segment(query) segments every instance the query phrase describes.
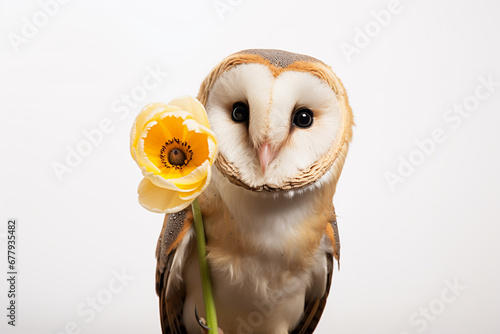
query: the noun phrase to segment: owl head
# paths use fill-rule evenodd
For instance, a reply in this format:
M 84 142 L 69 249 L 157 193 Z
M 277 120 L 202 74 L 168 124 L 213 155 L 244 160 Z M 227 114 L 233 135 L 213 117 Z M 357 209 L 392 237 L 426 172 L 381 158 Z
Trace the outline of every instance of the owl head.
M 331 68 L 313 57 L 272 49 L 253 49 L 238 52 L 227 57 L 212 70 L 201 86 L 198 98 L 205 106 L 211 126 L 219 140 L 219 154 L 215 164 L 219 172 L 235 185 L 257 192 L 285 192 L 303 189 L 322 182 L 336 183 L 342 169 L 352 135 L 353 116 L 344 87 Z

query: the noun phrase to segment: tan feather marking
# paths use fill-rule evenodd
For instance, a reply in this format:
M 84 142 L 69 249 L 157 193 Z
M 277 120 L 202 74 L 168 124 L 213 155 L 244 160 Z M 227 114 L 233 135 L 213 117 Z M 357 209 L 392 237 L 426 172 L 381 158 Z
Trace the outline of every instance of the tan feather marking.
M 340 242 L 338 232 L 336 229 L 336 221 L 334 221 L 330 223 L 332 224 L 327 224 L 326 229 L 327 236 L 328 236 L 332 243 L 333 250 L 333 254 L 337 262 L 340 270 Z M 335 224 L 335 231 L 333 225 L 333 224 Z
M 340 268 L 340 240 L 339 236 L 337 223 L 335 211 L 333 204 L 334 203 L 330 203 L 330 209 L 325 213 L 329 215 L 328 221 L 330 222 L 326 226 L 326 233 L 329 238 L 331 242 L 334 256 L 338 263 Z
M 306 221 L 301 223 L 301 227 L 293 237 L 288 240 L 288 245 L 284 248 L 290 253 L 284 255 L 292 258 L 297 256 L 301 259 L 292 265 L 296 266 L 300 271 L 308 268 L 319 246 L 325 232 L 325 229 L 329 222 L 327 218 L 330 218 L 321 211 L 316 214 L 311 215 Z
M 335 249 L 335 246 L 336 242 L 333 229 L 331 224 L 327 224 L 326 227 L 326 233 L 330 240 L 332 244 L 332 248 Z

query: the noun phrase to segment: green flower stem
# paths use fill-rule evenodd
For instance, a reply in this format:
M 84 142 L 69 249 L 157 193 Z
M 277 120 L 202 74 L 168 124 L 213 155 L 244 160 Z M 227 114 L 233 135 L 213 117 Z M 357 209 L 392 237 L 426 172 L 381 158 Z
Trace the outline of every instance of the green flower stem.
M 203 295 L 205 307 L 207 325 L 210 329 L 207 334 L 218 334 L 218 327 L 216 315 L 215 304 L 213 295 L 210 271 L 206 255 L 206 241 L 203 220 L 199 203 L 197 197 L 192 203 L 192 207 L 194 218 L 195 229 L 197 244 L 200 268 L 201 279 Z

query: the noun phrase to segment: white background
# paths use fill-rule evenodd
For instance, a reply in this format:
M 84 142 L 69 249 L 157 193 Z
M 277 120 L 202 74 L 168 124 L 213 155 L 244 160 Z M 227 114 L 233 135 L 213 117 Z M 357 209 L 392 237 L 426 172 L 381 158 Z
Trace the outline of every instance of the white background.
M 18 315 L 16 328 L 6 325 L 7 283 L 3 277 L 0 282 L 1 333 L 160 333 L 157 300 L 154 289 L 155 248 L 163 217 L 144 210 L 137 202 L 136 189 L 142 175 L 129 154 L 129 132 L 135 116 L 147 102 L 167 101 L 180 95 L 195 95 L 203 78 L 225 56 L 245 48 L 277 48 L 315 56 L 331 66 L 346 86 L 357 124 L 351 149 L 335 196 L 342 246 L 342 270 L 335 273 L 331 294 L 317 333 L 409 333 L 500 333 L 499 187 L 500 87 L 496 86 L 460 124 L 444 119 L 454 104 L 472 103 L 481 77 L 500 82 L 500 7 L 497 1 L 458 1 L 402 0 L 386 26 L 381 28 L 372 13 L 387 9 L 389 1 L 244 1 L 240 0 L 194 1 L 73 1 L 52 8 L 52 18 L 45 14 L 39 1 L 0 1 L 0 149 L 0 221 L 1 269 L 6 272 L 6 219 L 18 218 Z M 93 131 L 106 118 L 113 128 L 59 179 L 53 168 L 54 163 L 66 164 L 67 154 L 85 141 L 84 131 Z M 139 92 L 148 68 L 166 72 L 158 86 L 126 108 L 121 96 Z M 391 188 L 386 178 L 387 172 L 397 173 L 402 159 L 411 159 L 419 163 Z M 446 139 L 423 155 L 414 141 L 427 141 L 435 129 L 441 129 Z M 91 318 L 88 301 L 99 296 L 105 302 Z M 121 286 L 113 280 L 114 270 L 134 277 Z M 340 46 L 348 44 L 359 49 L 348 58 Z M 360 43 L 359 31 L 370 29 L 369 42 Z M 460 289 L 454 292 L 445 284 L 460 284 Z M 26 22 L 35 22 L 39 27 L 30 31 Z M 122 291 L 110 293 L 109 283 Z M 122 106 L 120 114 L 112 107 Z

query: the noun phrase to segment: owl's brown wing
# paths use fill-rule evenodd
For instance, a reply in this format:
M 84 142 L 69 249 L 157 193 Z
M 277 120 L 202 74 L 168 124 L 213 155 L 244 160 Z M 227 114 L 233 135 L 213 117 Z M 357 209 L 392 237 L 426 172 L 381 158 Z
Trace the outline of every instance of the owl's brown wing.
M 170 273 L 175 254 L 181 241 L 193 223 L 193 215 L 190 207 L 179 212 L 165 215 L 163 227 L 158 240 L 156 254 L 157 258 L 156 277 L 156 291 L 159 297 L 160 320 L 163 334 L 182 334 L 186 333 L 182 317 L 183 306 L 185 297 L 185 292 L 183 284 L 177 286 L 174 284 L 169 284 Z
M 340 242 L 335 214 L 332 204 L 330 211 L 330 217 L 329 222 L 326 227 L 326 233 L 331 242 L 332 248 L 332 253 L 326 253 L 327 271 L 326 287 L 324 295 L 320 298 L 310 301 L 305 304 L 304 311 L 302 318 L 298 325 L 290 334 L 309 334 L 313 333 L 323 313 L 329 293 L 332 279 L 334 264 L 334 256 L 340 268 Z

